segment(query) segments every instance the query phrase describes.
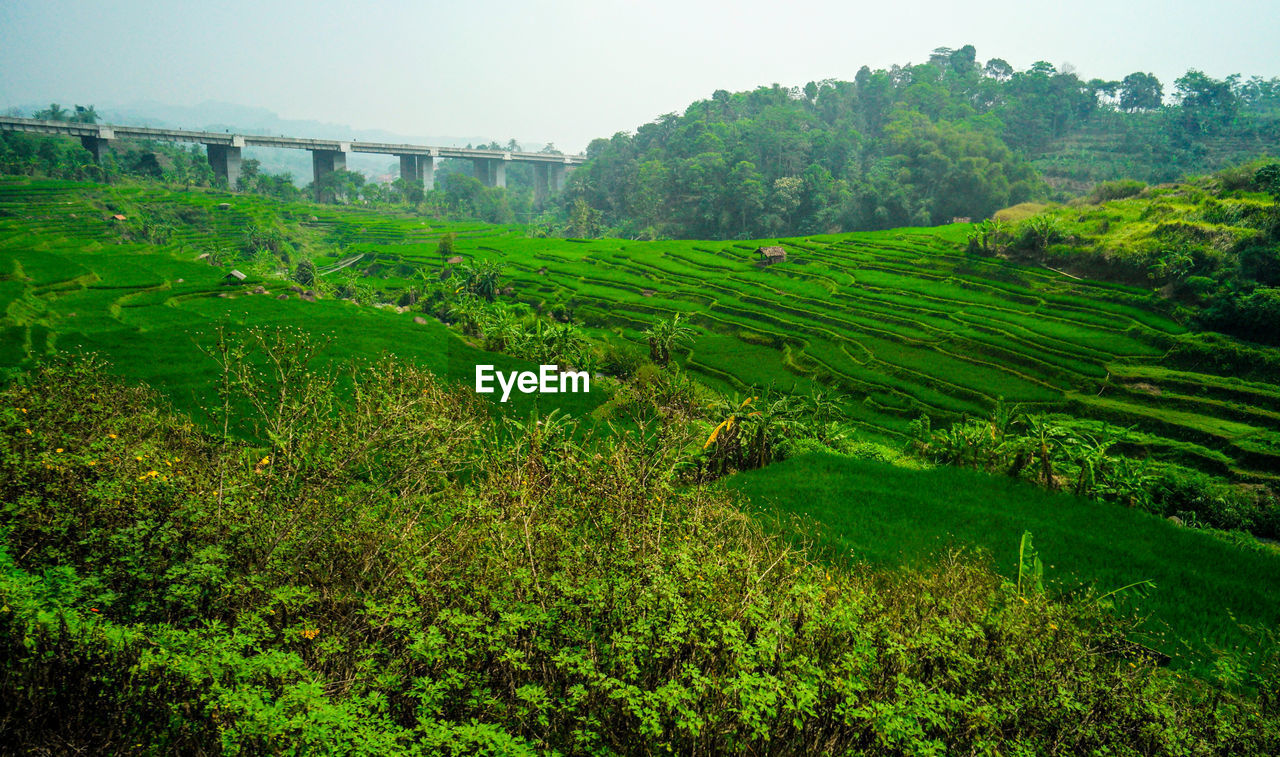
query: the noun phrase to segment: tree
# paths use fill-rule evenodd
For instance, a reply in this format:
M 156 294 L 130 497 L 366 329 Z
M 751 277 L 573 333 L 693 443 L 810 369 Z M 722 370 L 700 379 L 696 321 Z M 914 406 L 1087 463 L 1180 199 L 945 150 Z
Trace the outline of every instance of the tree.
M 1072 441 L 1068 430 L 1050 421 L 1045 415 L 1024 415 L 1019 418 L 1020 425 L 1026 430 L 1015 442 L 1016 452 L 1015 458 L 1008 472 L 1012 476 L 1017 476 L 1030 463 L 1035 462 L 1036 477 L 1043 486 L 1056 490 L 1058 486 L 1054 459 L 1061 449 Z
M 74 114 L 70 119 L 73 122 L 91 124 L 97 124 L 99 117 L 93 105 L 88 106 L 74 105 Z
M 37 111 L 33 114 L 33 118 L 52 121 L 67 121 L 69 118 L 69 112 L 56 103 L 52 103 L 48 108 Z
M 294 272 L 293 278 L 295 282 L 305 287 L 310 287 L 314 285 L 318 277 L 318 271 L 313 261 L 307 259 L 300 262 Z
M 1025 231 L 1030 237 L 1035 248 L 1040 251 L 1044 251 L 1061 236 L 1061 226 L 1057 217 L 1048 213 L 1040 213 L 1027 220 L 1024 225 Z
M 1184 126 L 1191 132 L 1201 133 L 1213 131 L 1228 124 L 1234 119 L 1238 106 L 1238 99 L 1232 88 L 1230 80 L 1216 80 L 1197 70 L 1193 69 L 1175 81 L 1178 100 L 1181 106 Z
M 447 261 L 455 255 L 455 245 L 456 235 L 451 232 L 442 236 L 439 240 L 437 246 L 437 253 L 441 260 L 442 265 L 447 264 Z
M 1006 60 L 999 58 L 991 58 L 986 64 L 983 70 L 984 75 L 1000 82 L 1004 82 L 1010 79 L 1014 72 L 1013 67 Z
M 676 312 L 670 320 L 660 320 L 644 332 L 649 344 L 651 360 L 656 364 L 663 367 L 669 364 L 671 350 L 678 344 L 686 342 L 692 337 L 693 330 L 681 324 L 681 314 Z
M 966 76 L 977 71 L 976 54 L 976 50 L 973 45 L 965 45 L 960 48 L 952 52 L 948 60 L 948 65 L 951 71 L 960 76 Z
M 595 236 L 601 213 L 595 209 L 583 198 L 579 197 L 574 203 L 570 216 L 568 230 L 570 236 L 578 238 L 591 238 Z
M 1263 166 L 1256 171 L 1254 179 L 1260 189 L 1269 193 L 1278 201 L 1280 201 L 1280 163 L 1273 162 Z
M 1120 84 L 1120 107 L 1126 111 L 1154 110 L 1160 108 L 1163 103 L 1163 87 L 1156 75 L 1149 73 L 1135 72 L 1126 76 Z
M 503 268 L 501 264 L 493 261 L 479 261 L 472 264 L 464 264 L 460 269 L 463 289 L 471 294 L 491 303 L 497 296 Z

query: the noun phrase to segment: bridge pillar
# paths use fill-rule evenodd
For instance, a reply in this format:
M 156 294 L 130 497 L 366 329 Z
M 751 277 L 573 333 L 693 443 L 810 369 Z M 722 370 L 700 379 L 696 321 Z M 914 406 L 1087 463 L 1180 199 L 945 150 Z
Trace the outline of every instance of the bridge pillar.
M 492 181 L 489 169 L 490 161 L 484 158 L 474 158 L 473 162 L 474 176 L 486 186 L 492 186 Z
M 563 190 L 566 176 L 566 165 L 557 163 L 550 166 L 550 191 L 554 194 L 558 193 Z
M 425 191 L 430 191 L 434 189 L 434 157 L 430 155 L 422 155 L 417 158 L 419 173 L 419 177 L 423 184 Z
M 421 177 L 418 165 L 418 158 L 413 155 L 400 155 L 400 178 L 408 182 L 421 182 Z
M 494 186 L 504 188 L 506 187 L 506 164 L 504 160 L 492 160 L 491 165 Z
M 534 190 L 535 204 L 541 205 L 549 198 L 549 173 L 547 164 L 543 163 L 536 163 L 532 165 L 534 178 Z
M 211 144 L 207 144 L 207 155 L 215 176 L 225 180 L 229 188 L 234 190 L 240 177 L 242 156 L 240 147 Z
M 346 152 L 341 150 L 318 150 L 312 150 L 313 174 L 313 187 L 316 200 L 322 202 L 332 200 L 332 193 L 323 187 L 323 180 L 335 171 L 346 169 Z
M 92 156 L 94 161 L 98 163 L 102 162 L 106 155 L 109 147 L 109 140 L 100 137 L 82 136 L 80 139 L 82 145 Z

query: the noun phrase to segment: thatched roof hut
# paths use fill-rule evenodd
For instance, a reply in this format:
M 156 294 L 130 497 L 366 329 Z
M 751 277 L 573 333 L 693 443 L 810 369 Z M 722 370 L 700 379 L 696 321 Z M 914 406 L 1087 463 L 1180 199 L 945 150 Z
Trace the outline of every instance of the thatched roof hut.
M 446 260 L 446 264 L 452 265 L 456 265 L 460 264 L 464 262 L 464 258 L 461 256 L 452 256 Z
M 224 281 L 228 283 L 234 283 L 246 280 L 248 278 L 246 274 L 238 270 L 234 269 L 224 276 Z
M 785 262 L 787 258 L 787 254 L 783 247 L 777 246 L 757 247 L 756 254 L 762 258 L 766 264 L 771 264 L 779 262 Z

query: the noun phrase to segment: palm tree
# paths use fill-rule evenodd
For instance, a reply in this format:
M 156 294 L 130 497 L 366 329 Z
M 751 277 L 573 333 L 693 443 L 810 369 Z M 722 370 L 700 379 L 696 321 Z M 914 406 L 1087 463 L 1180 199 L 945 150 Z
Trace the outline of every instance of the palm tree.
M 69 116 L 69 112 L 56 103 L 52 103 L 48 108 L 38 111 L 33 114 L 33 118 L 52 121 L 67 121 Z
M 88 106 L 74 105 L 74 114 L 70 120 L 77 123 L 96 124 L 99 119 L 95 106 L 92 105 Z
M 989 255 L 997 249 L 1005 230 L 1005 224 L 1001 220 L 992 218 L 975 225 L 968 237 L 969 246 L 971 251 L 979 251 L 985 255 Z

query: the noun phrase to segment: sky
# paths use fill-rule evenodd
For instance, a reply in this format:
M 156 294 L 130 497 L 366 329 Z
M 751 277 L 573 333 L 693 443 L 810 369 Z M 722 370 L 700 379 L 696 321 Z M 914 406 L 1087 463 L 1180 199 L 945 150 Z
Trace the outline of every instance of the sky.
M 267 108 L 283 118 L 321 121 L 411 135 L 475 135 L 530 143 L 550 141 L 569 153 L 582 150 L 591 139 L 629 130 L 722 89 L 737 91 L 763 85 L 801 86 L 809 80 L 852 79 L 861 65 L 881 68 L 926 60 L 933 47 L 975 44 L 980 62 L 1000 56 L 1021 70 L 1038 60 L 1072 65 L 1083 78 L 1118 79 L 1135 70 L 1154 72 L 1171 92 L 1173 80 L 1192 67 L 1219 78 L 1234 73 L 1280 77 L 1280 14 L 1276 0 L 1078 0 L 1050 3 L 916 0 L 910 3 L 795 0 L 712 2 L 705 0 L 555 0 L 537 3 L 487 0 L 397 2 L 143 1 L 0 0 L 0 109 L 49 102 L 117 107 L 146 100 L 188 107 L 211 101 Z

